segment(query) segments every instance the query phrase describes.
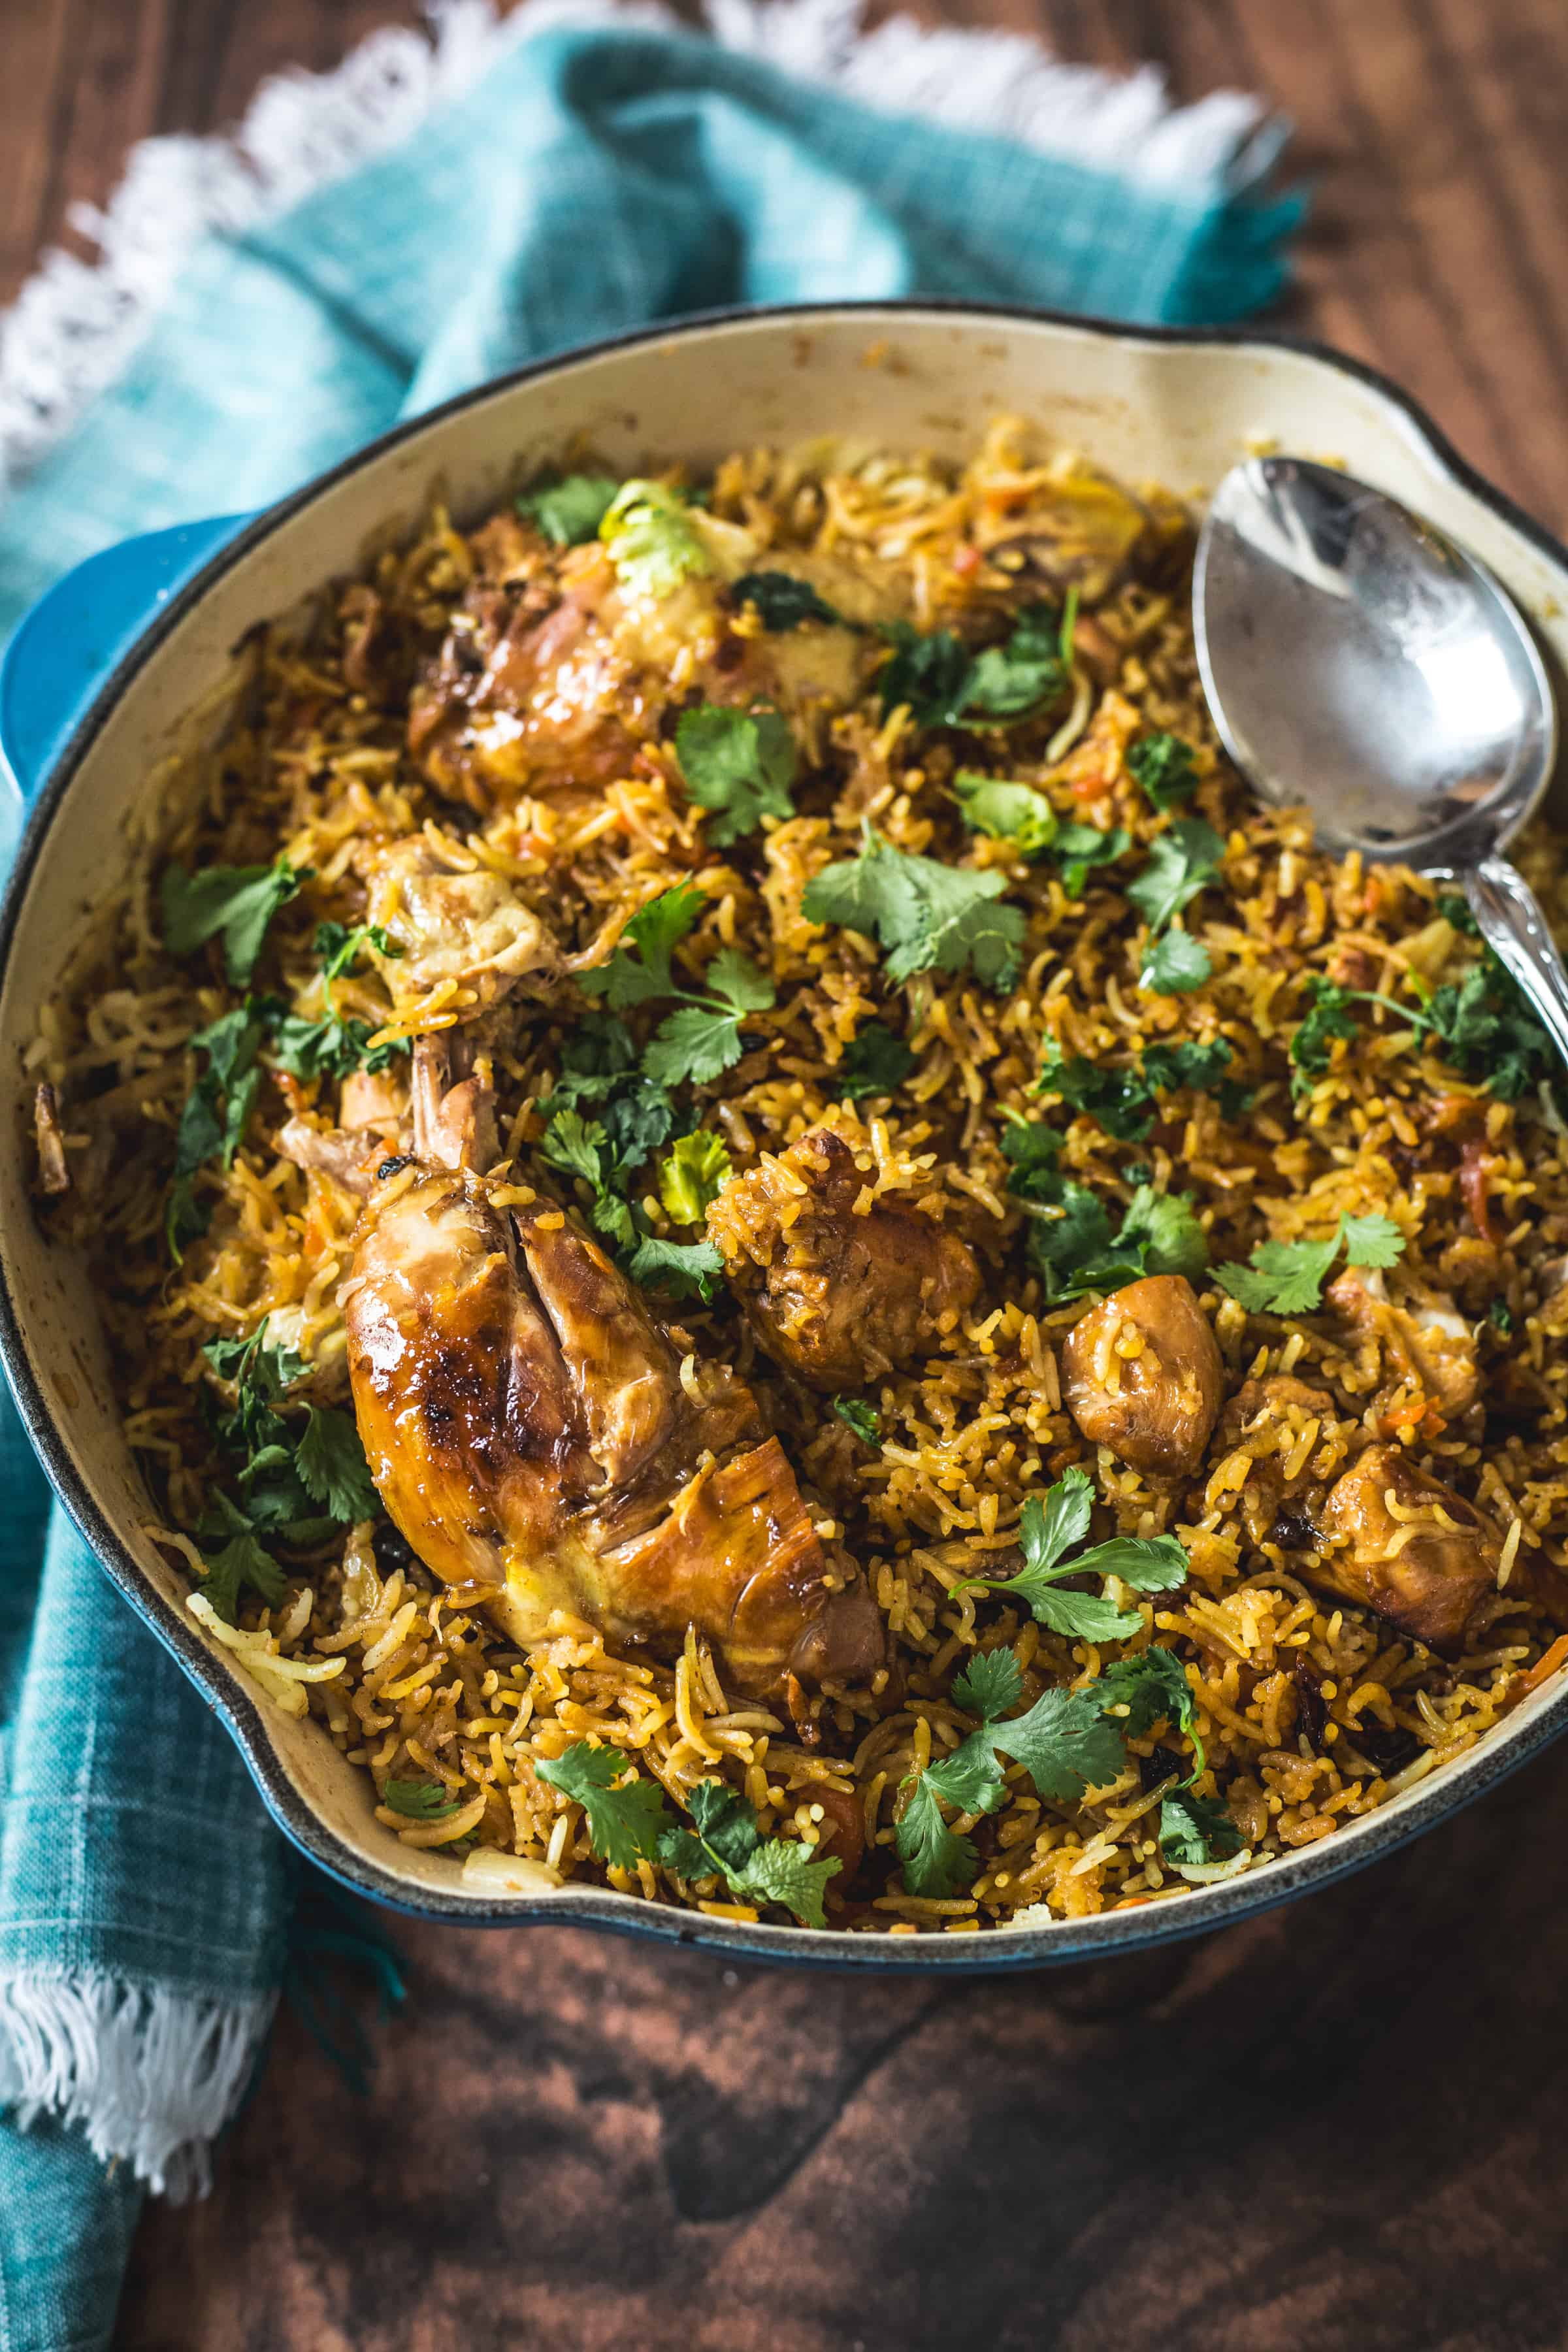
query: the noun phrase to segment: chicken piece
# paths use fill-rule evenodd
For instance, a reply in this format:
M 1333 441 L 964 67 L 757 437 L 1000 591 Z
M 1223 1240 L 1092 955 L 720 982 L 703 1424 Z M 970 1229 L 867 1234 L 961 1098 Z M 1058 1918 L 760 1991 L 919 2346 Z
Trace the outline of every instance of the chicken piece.
M 379 1128 L 341 1129 L 319 1127 L 303 1115 L 289 1118 L 273 1139 L 279 1154 L 308 1173 L 324 1177 L 350 1194 L 369 1198 L 377 1164 L 386 1160 L 390 1147 L 386 1135 Z
M 1246 1381 L 1226 1404 L 1219 1422 L 1218 1444 L 1225 1454 L 1243 1447 L 1254 1456 L 1240 1498 L 1243 1517 L 1250 1541 L 1260 1545 L 1270 1534 L 1284 1501 L 1300 1494 L 1308 1483 L 1310 1464 L 1321 1423 L 1334 1415 L 1334 1402 L 1329 1393 L 1286 1374 Z
M 708 1229 L 763 1347 L 781 1364 L 813 1387 L 827 1391 L 847 1390 L 930 1353 L 978 1293 L 981 1274 L 969 1246 L 921 1211 L 891 1205 L 886 1195 L 863 1210 L 858 1204 L 868 1185 L 849 1143 L 833 1129 L 819 1127 L 725 1187 L 709 1211 Z
M 355 1412 L 374 1477 L 394 1522 L 431 1570 L 488 1609 L 520 1644 L 541 1639 L 557 1608 L 588 1618 L 611 1640 L 676 1655 L 691 1624 L 714 1643 L 731 1687 L 755 1696 L 784 1691 L 790 1677 L 838 1681 L 868 1675 L 882 1658 L 881 1620 L 862 1583 L 826 1554 L 778 1441 L 765 1436 L 752 1392 L 727 1367 L 682 1361 L 624 1276 L 558 1211 L 541 1203 L 498 1211 L 472 1171 L 417 1161 L 389 1166 L 362 1217 L 344 1301 Z
M 47 1195 L 58 1195 L 68 1191 L 71 1181 L 59 1119 L 56 1088 L 48 1083 L 39 1083 L 35 1094 L 35 1129 L 37 1157 L 39 1189 Z
M 1458 1651 L 1476 1604 L 1495 1582 L 1501 1552 L 1493 1524 L 1462 1496 L 1415 1464 L 1397 1446 L 1381 1443 L 1368 1449 L 1331 1488 L 1316 1519 L 1323 1544 L 1321 1562 L 1301 1571 L 1308 1580 L 1374 1612 L 1403 1632 L 1439 1651 Z
M 1063 1399 L 1083 1435 L 1142 1472 L 1172 1476 L 1188 1475 L 1197 1467 L 1215 1424 L 1224 1383 L 1218 1344 L 1188 1280 L 1179 1276 L 1154 1276 L 1137 1280 L 1092 1307 L 1068 1334 L 1062 1355 Z
M 380 853 L 368 877 L 373 911 L 403 952 L 388 969 L 400 1002 L 425 998 L 440 987 L 473 992 L 464 1008 L 465 1019 L 491 1008 L 521 979 L 550 980 L 573 968 L 542 919 L 521 901 L 510 881 L 477 862 L 468 867 L 424 834 L 401 840 Z
M 1136 562 L 1141 567 L 1190 541 L 1191 522 L 1174 501 L 1153 490 L 1138 499 L 1073 456 L 1064 455 L 1032 487 L 1026 511 L 1021 519 L 1012 502 L 998 507 L 976 529 L 975 539 L 996 566 L 1016 577 L 1040 580 L 1058 592 L 1077 584 L 1088 604 L 1103 599 Z
M 1384 1367 L 1395 1380 L 1414 1381 L 1436 1402 L 1446 1420 L 1454 1420 L 1473 1402 L 1479 1391 L 1479 1371 L 1473 1327 L 1456 1312 L 1452 1299 L 1441 1294 L 1414 1295 L 1408 1304 L 1398 1307 L 1389 1300 L 1383 1271 L 1352 1267 L 1328 1286 L 1324 1299 L 1363 1340 L 1380 1348 Z
M 392 1134 L 396 1131 L 408 1110 L 408 1087 L 405 1078 L 391 1071 L 377 1073 L 356 1069 L 342 1081 L 338 1115 L 344 1129 L 374 1128 Z

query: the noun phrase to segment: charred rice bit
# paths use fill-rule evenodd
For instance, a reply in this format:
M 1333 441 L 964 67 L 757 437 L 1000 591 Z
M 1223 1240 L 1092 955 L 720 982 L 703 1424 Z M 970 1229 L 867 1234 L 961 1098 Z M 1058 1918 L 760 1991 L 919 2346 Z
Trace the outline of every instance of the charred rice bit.
M 310 1716 L 369 1780 L 385 1832 L 461 1864 L 506 1855 L 526 1885 L 595 1879 L 645 1900 L 760 1916 L 755 1895 L 595 1854 L 585 1809 L 541 1770 L 583 1741 L 616 1750 L 684 1824 L 693 1788 L 718 1778 L 752 1807 L 760 1833 L 838 1854 L 827 1922 L 853 1933 L 973 1933 L 1179 1898 L 1190 1882 L 1162 1828 L 1163 1798 L 1205 1754 L 1194 1794 L 1222 1806 L 1246 1868 L 1314 1843 L 1470 1750 L 1503 1717 L 1568 1621 L 1568 1136 L 1542 1063 L 1510 1088 L 1419 1013 L 1476 969 L 1477 948 L 1426 879 L 1318 853 L 1303 816 L 1259 810 L 1219 750 L 1202 703 L 1186 612 L 1191 527 L 1166 493 L 1123 489 L 1005 420 L 963 467 L 847 445 L 733 454 L 695 505 L 667 478 L 681 559 L 652 584 L 595 538 L 564 549 L 522 512 L 461 528 L 437 509 L 420 535 L 328 594 L 311 625 L 258 635 L 239 709 L 205 750 L 148 783 L 157 811 L 138 870 L 101 911 L 29 1056 L 42 1153 L 38 1215 L 91 1265 L 151 1520 L 198 1598 L 217 1550 L 214 1495 L 249 1514 L 281 1572 L 280 1598 L 244 1582 L 225 1639 L 271 1700 Z M 446 1586 L 389 1521 L 320 1510 L 279 1534 L 237 1475 L 235 1379 L 202 1349 L 260 1334 L 287 1375 L 268 1411 L 345 1412 L 358 1238 L 416 1180 L 409 1041 L 442 1041 L 449 1130 L 494 1144 L 458 1178 L 504 1220 L 575 1218 L 626 1268 L 637 1237 L 691 1246 L 710 1228 L 728 1273 L 710 1298 L 646 1294 L 692 1415 L 733 1375 L 735 1444 L 782 1444 L 822 1593 L 868 1596 L 886 1648 L 861 1642 L 855 1670 L 746 1675 L 703 1640 L 642 1647 L 607 1603 L 510 1619 L 477 1588 Z M 1223 1367 L 1223 1398 L 1197 1466 L 1142 1470 L 1085 1436 L 1063 1393 L 1067 1335 L 1101 1296 L 1163 1263 L 1077 1286 L 1053 1248 L 1066 1199 L 1093 1196 L 1112 1238 L 1148 1192 L 1189 1196 L 1198 1256 L 1183 1265 Z M 1045 1797 L 1005 1754 L 995 1809 L 945 1820 L 976 1852 L 955 1886 L 921 1893 L 901 1868 L 897 1828 L 920 1780 L 976 1728 L 954 1685 L 979 1651 L 1010 1647 L 1026 1706 L 1153 1643 L 1173 1652 L 1191 1690 L 1192 1722 L 1129 1729 L 1118 1776 L 1073 1801 Z M 667 1132 L 599 1187 L 551 1129 L 564 1101 L 591 1129 L 615 1092 L 594 975 L 648 900 L 691 881 L 700 894 L 663 993 L 626 1001 L 631 1054 L 741 954 L 764 976 L 720 1074 L 673 1081 Z M 963 1275 L 843 1378 L 841 1354 L 788 1361 L 753 1293 L 775 1263 L 816 1279 L 824 1261 L 803 1219 L 820 1135 L 841 1143 L 861 1187 L 847 1214 Z M 895 983 L 886 940 L 805 913 L 806 887 L 861 852 L 868 826 L 890 849 L 994 878 L 1020 922 L 1011 972 L 940 953 Z M 1190 1561 L 1184 1583 L 1107 1589 L 1141 1630 L 1100 1641 L 1052 1629 L 1015 1595 L 1023 1506 L 1078 1465 L 1093 1483 L 1093 1538 L 1175 1536 Z M 1067 633 L 1069 669 L 1037 709 L 991 715 L 883 697 L 884 624 L 1000 647 L 1026 607 Z M 782 712 L 798 751 L 787 797 L 729 837 L 689 792 L 676 725 L 697 706 Z M 299 878 L 237 983 L 219 935 L 169 951 L 161 876 L 282 859 Z M 1375 1215 L 1397 1230 L 1383 1270 L 1334 1268 L 1317 1303 L 1283 1308 L 1230 1294 L 1216 1270 Z M 1143 985 L 1152 844 L 1198 819 L 1221 845 L 1174 919 L 1207 967 L 1166 994 Z M 1382 1575 L 1463 1543 L 1479 1512 L 1484 1573 L 1430 1646 L 1377 1600 Z M 190 1100 L 235 1107 L 210 1034 L 247 995 L 265 1003 L 237 1135 L 175 1172 Z M 1056 822 L 1127 842 L 1075 872 L 1071 845 L 966 825 L 955 776 L 1026 785 Z M 710 1193 L 689 1211 L 664 1163 L 693 1129 L 723 1143 Z M 787 627 L 730 583 L 784 573 L 830 608 Z M 1562 842 L 1537 824 L 1520 859 L 1546 907 L 1568 914 Z M 1186 794 L 1159 807 L 1138 776 L 1151 736 L 1187 746 Z M 1395 1449 L 1401 1478 L 1366 1497 L 1340 1484 L 1374 1447 Z M 1016 1154 L 1019 1119 L 1058 1139 L 1033 1199 Z M 1118 1381 L 1139 1328 L 1116 1318 L 1101 1379 Z

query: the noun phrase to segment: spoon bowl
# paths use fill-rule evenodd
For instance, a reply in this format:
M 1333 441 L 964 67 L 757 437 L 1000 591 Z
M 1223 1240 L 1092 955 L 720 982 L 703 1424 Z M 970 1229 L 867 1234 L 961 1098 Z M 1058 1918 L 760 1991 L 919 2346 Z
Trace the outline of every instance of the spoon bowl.
M 1557 718 L 1552 686 L 1528 624 L 1492 574 L 1432 525 L 1384 494 L 1339 470 L 1288 456 L 1248 459 L 1224 477 L 1203 526 L 1194 575 L 1194 619 L 1200 675 L 1220 739 L 1264 801 L 1310 808 L 1321 844 L 1458 882 L 1482 931 L 1568 1059 L 1568 975 L 1539 905 L 1502 850 L 1540 801 L 1556 760 Z

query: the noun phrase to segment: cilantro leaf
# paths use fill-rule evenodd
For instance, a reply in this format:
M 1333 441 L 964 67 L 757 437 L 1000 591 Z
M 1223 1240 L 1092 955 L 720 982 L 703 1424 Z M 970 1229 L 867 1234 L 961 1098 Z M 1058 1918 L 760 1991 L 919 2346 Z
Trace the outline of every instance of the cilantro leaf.
M 634 592 L 660 601 L 672 593 L 687 577 L 707 574 L 710 567 L 704 544 L 691 523 L 688 503 L 670 488 L 652 480 L 633 478 L 622 484 L 602 517 L 598 535 L 606 543 L 620 583 Z
M 1094 1595 L 1061 1589 L 1061 1578 L 1086 1574 L 1116 1575 L 1138 1591 L 1173 1590 L 1187 1580 L 1188 1561 L 1182 1545 L 1173 1538 L 1110 1539 L 1070 1560 L 1064 1557 L 1082 1542 L 1089 1528 L 1093 1487 L 1086 1473 L 1074 1466 L 1042 1498 L 1033 1494 L 1024 1501 L 1019 1530 L 1025 1565 L 1009 1578 L 972 1578 L 957 1589 L 987 1588 L 1025 1602 L 1037 1621 L 1066 1637 L 1097 1642 L 1123 1639 L 1143 1630 L 1140 1612 L 1122 1612 L 1103 1592 Z
M 1004 876 L 947 866 L 941 861 L 898 850 L 868 825 L 862 850 L 856 858 L 830 865 L 808 882 L 802 897 L 802 910 L 809 921 L 839 924 L 879 940 L 887 955 L 887 977 L 897 984 L 931 969 L 957 973 L 968 966 L 984 984 L 1006 991 L 1016 983 L 1026 921 L 1019 908 L 992 904 L 1007 887 Z
M 1349 1264 L 1378 1267 L 1391 1266 L 1404 1252 L 1405 1239 L 1391 1220 L 1375 1213 L 1363 1217 L 1342 1216 L 1333 1233 L 1324 1240 L 1285 1243 L 1271 1240 L 1254 1246 L 1249 1265 L 1230 1262 L 1216 1270 L 1218 1283 L 1252 1313 L 1270 1312 L 1286 1316 L 1312 1312 L 1320 1306 L 1324 1280 L 1342 1244 L 1347 1247 Z
M 760 1905 L 775 1904 L 790 1909 L 803 1926 L 820 1929 L 826 1927 L 824 1900 L 826 1887 L 843 1866 L 837 1854 L 814 1860 L 814 1850 L 802 1841 L 774 1838 L 761 1842 L 742 1873 L 730 1875 L 731 1891 L 742 1899 L 749 1897 Z
M 1070 823 L 1058 825 L 1052 853 L 1061 864 L 1063 887 L 1069 898 L 1082 898 L 1089 871 L 1099 866 L 1117 861 L 1131 845 L 1131 834 L 1119 827 L 1105 833 L 1084 824 Z
M 299 1476 L 310 1496 L 333 1518 L 348 1525 L 377 1517 L 383 1510 L 354 1420 L 350 1412 L 313 1406 L 309 1409 L 305 1429 L 294 1456 Z
M 1176 1590 L 1187 1581 L 1191 1565 L 1184 1549 L 1175 1537 L 1167 1535 L 1152 1538 L 1115 1537 L 1085 1551 L 1071 1563 L 1071 1573 L 1114 1574 L 1136 1591 L 1146 1592 Z
M 706 904 L 706 896 L 698 885 L 683 882 L 647 901 L 626 923 L 622 942 L 604 964 L 581 973 L 579 984 L 589 994 L 605 996 L 612 1010 L 618 1012 L 646 1001 L 677 992 L 670 961 L 674 947 L 692 929 Z
M 1293 1066 L 1293 1090 L 1299 1095 L 1310 1090 L 1312 1080 L 1326 1074 L 1331 1064 L 1331 1042 L 1334 1039 L 1354 1040 L 1358 1026 L 1349 1009 L 1353 1000 L 1352 992 L 1318 974 L 1308 974 L 1303 983 L 1310 999 L 1310 1009 L 1291 1037 L 1288 1055 Z
M 315 952 L 321 961 L 323 979 L 328 982 L 352 970 L 367 948 L 391 961 L 402 959 L 405 950 L 382 925 L 363 924 L 348 927 L 327 920 L 317 926 L 313 942 Z
M 1077 1691 L 1049 1690 L 1024 1715 L 988 1726 L 987 1736 L 1009 1756 L 1025 1766 L 1039 1794 L 1047 1800 L 1077 1801 L 1089 1786 L 1103 1786 L 1115 1780 L 1123 1768 L 1125 1752 L 1121 1730 L 1104 1715 L 1101 1687 L 1092 1683 Z
M 393 1040 L 373 1048 L 370 1041 L 374 1033 L 363 1019 L 340 1017 L 335 1012 L 315 1023 L 279 1009 L 270 1014 L 269 1026 L 273 1056 L 277 1066 L 302 1080 L 326 1076 L 339 1080 L 362 1068 L 374 1074 L 387 1068 L 395 1058 L 410 1051 L 408 1040 Z
M 1192 1278 L 1204 1272 L 1208 1261 L 1207 1241 L 1190 1193 L 1161 1193 L 1142 1183 L 1134 1192 L 1114 1245 L 1116 1252 L 1135 1260 L 1139 1275 L 1181 1275 Z
M 1212 974 L 1212 961 L 1206 947 L 1184 929 L 1170 929 L 1147 942 L 1138 982 L 1145 990 L 1163 994 L 1186 993 L 1201 986 Z
M 904 622 L 891 624 L 882 631 L 894 650 L 877 682 L 885 712 L 906 705 L 917 727 L 1010 724 L 1030 716 L 1064 692 L 1068 673 L 1062 657 L 1059 618 L 1052 606 L 1039 603 L 1022 609 L 1005 643 L 973 655 L 952 632 L 921 633 Z
M 1223 837 L 1203 819 L 1180 819 L 1152 841 L 1147 866 L 1127 887 L 1127 898 L 1143 915 L 1152 933 L 1157 933 L 1219 873 L 1225 847 Z
M 1205 1752 L 1196 1734 L 1196 1701 L 1182 1663 L 1170 1650 L 1152 1643 L 1143 1652 L 1111 1662 L 1099 1679 L 1104 1706 L 1109 1709 L 1126 1708 L 1122 1722 L 1127 1738 L 1143 1738 L 1162 1719 L 1173 1725 L 1192 1741 L 1194 1751 L 1194 1778 L 1205 1769 Z
M 904 1040 L 896 1036 L 886 1025 L 873 1021 L 863 1024 L 844 1052 L 833 1081 L 840 1097 L 857 1101 L 868 1097 L 889 1096 L 917 1067 L 917 1057 Z
M 746 957 L 731 947 L 724 947 L 713 959 L 702 978 L 705 991 L 740 1013 L 770 1009 L 776 1000 L 773 982 Z
M 1090 1117 L 1110 1136 L 1123 1141 L 1140 1141 L 1154 1125 L 1156 1111 L 1153 1088 L 1142 1069 L 1097 1064 L 1084 1057 L 1064 1057 L 1054 1038 L 1047 1041 L 1037 1091 L 1056 1093 L 1073 1114 Z
M 619 487 L 614 478 L 600 475 L 574 473 L 538 485 L 517 499 L 518 512 L 534 522 L 543 536 L 558 548 L 584 543 L 595 538 Z
M 852 625 L 805 581 L 777 570 L 746 573 L 732 583 L 728 593 L 731 604 L 738 610 L 749 604 L 754 606 L 765 630 L 774 633 L 788 632 L 808 621 Z
M 740 1059 L 742 1051 L 739 1018 L 734 1014 L 699 1004 L 684 1006 L 664 1018 L 643 1055 L 643 1066 L 647 1076 L 667 1088 L 686 1081 L 699 1085 L 710 1082 Z
M 1049 800 L 1030 786 L 960 770 L 952 778 L 952 788 L 966 823 L 972 829 L 1011 843 L 1024 857 L 1035 857 L 1050 846 L 1058 835 L 1058 820 Z
M 695 1830 L 667 1830 L 659 1844 L 659 1860 L 686 1879 L 721 1876 L 738 1899 L 784 1906 L 807 1927 L 825 1927 L 824 1889 L 841 1866 L 837 1857 L 814 1861 L 812 1849 L 798 1841 L 762 1838 L 753 1809 L 743 1796 L 719 1781 L 697 1782 L 689 1796 Z
M 713 1130 L 698 1129 L 678 1139 L 659 1170 L 659 1197 L 668 1213 L 678 1223 L 691 1224 L 700 1222 L 731 1173 L 731 1157 L 721 1136 Z
M 584 1739 L 571 1744 L 558 1759 L 540 1760 L 534 1767 L 540 1777 L 583 1806 L 592 1850 L 607 1865 L 632 1872 L 639 1860 L 657 1861 L 660 1835 L 671 1820 L 664 1789 L 656 1781 L 638 1777 L 624 1752 L 614 1747 L 595 1748 Z
M 976 1652 L 962 1673 L 955 1676 L 952 1688 L 954 1699 L 967 1712 L 976 1715 L 988 1723 L 1016 1705 L 1022 1692 L 1022 1675 L 1012 1650 L 1005 1645 L 990 1652 Z
M 231 985 L 243 986 L 249 981 L 273 914 L 297 894 L 304 876 L 280 856 L 271 866 L 236 867 L 211 866 L 191 873 L 175 861 L 163 868 L 160 887 L 163 941 L 171 955 L 184 957 L 216 935 L 222 938 L 226 975 Z
M 878 1411 L 864 1400 L 836 1395 L 831 1402 L 831 1410 L 867 1446 L 875 1448 L 880 1445 L 880 1416 Z
M 563 1171 L 582 1178 L 593 1189 L 594 1198 L 590 1213 L 595 1227 L 623 1247 L 631 1247 L 637 1234 L 630 1205 L 618 1189 L 627 1172 L 610 1150 L 606 1128 L 599 1121 L 585 1121 L 578 1111 L 568 1108 L 553 1113 L 538 1147 L 542 1157 Z
M 387 1780 L 381 1792 L 381 1802 L 388 1809 L 416 1822 L 435 1823 L 450 1818 L 461 1810 L 443 1783 L 430 1780 L 393 1778 Z
M 1232 1115 L 1227 1106 L 1227 1090 L 1233 1084 L 1226 1076 L 1233 1059 L 1232 1048 L 1226 1040 L 1216 1037 L 1204 1044 L 1184 1040 L 1173 1045 L 1156 1044 L 1145 1049 L 1142 1058 L 1143 1073 L 1149 1083 L 1160 1091 L 1175 1091 L 1184 1087 L 1216 1095 L 1226 1116 Z M 1244 1096 L 1235 1108 L 1240 1108 L 1247 1099 Z
M 1160 1811 L 1159 1842 L 1163 1853 L 1177 1867 L 1201 1867 L 1241 1852 L 1244 1842 L 1224 1805 L 1216 1801 L 1196 1797 L 1189 1790 L 1177 1790 L 1165 1797 Z
M 247 1527 L 216 1552 L 203 1554 L 205 1575 L 200 1590 L 217 1615 L 231 1625 L 236 1624 L 242 1591 L 247 1587 L 255 1591 L 269 1608 L 277 1606 L 283 1598 L 287 1580 L 280 1566 Z
M 705 1302 L 712 1298 L 724 1269 L 722 1256 L 713 1244 L 706 1241 L 688 1244 L 679 1244 L 648 1234 L 639 1238 L 626 1268 L 632 1280 L 645 1287 L 670 1290 L 678 1297 L 700 1297 Z
M 948 1829 L 928 1771 L 914 1787 L 895 1829 L 895 1841 L 907 1891 L 922 1897 L 947 1897 L 972 1883 L 978 1865 L 978 1850 L 972 1839 Z
M 676 729 L 676 752 L 690 799 L 714 814 L 706 836 L 715 845 L 724 845 L 758 828 L 764 815 L 785 819 L 795 813 L 790 791 L 797 765 L 796 747 L 789 724 L 775 709 L 762 708 L 749 711 L 707 705 L 682 715 Z
M 1153 807 L 1163 812 L 1191 796 L 1197 784 L 1193 749 L 1184 740 L 1166 732 L 1155 732 L 1131 746 L 1126 757 L 1127 768 Z

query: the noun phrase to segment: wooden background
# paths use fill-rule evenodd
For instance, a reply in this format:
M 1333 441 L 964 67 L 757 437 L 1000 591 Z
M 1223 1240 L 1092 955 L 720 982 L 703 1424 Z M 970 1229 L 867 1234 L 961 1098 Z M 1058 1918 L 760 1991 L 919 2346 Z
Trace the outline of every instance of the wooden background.
M 1003 1982 L 879 1984 L 751 1971 L 560 1930 L 489 1937 L 400 1927 L 415 1998 L 385 2036 L 374 2093 L 357 2102 L 289 2018 L 207 2203 L 143 2222 L 117 2336 L 121 2352 L 891 2352 L 894 2347 L 1063 2347 L 1063 2352 L 1515 2351 L 1568 2344 L 1568 1754 L 1558 1752 L 1416 1849 L 1290 1911 L 1165 1955 Z M 1317 182 L 1316 211 L 1284 323 L 1374 360 L 1410 385 L 1469 457 L 1559 530 L 1568 525 L 1568 16 L 1562 0 L 951 0 L 950 16 L 1042 31 L 1068 59 L 1163 65 L 1182 96 L 1228 84 L 1261 89 L 1297 119 L 1296 164 Z M 325 68 L 374 26 L 413 14 L 379 0 L 0 0 L 0 299 L 10 295 L 75 198 L 104 196 L 133 140 L 233 120 L 263 74 L 292 63 Z

